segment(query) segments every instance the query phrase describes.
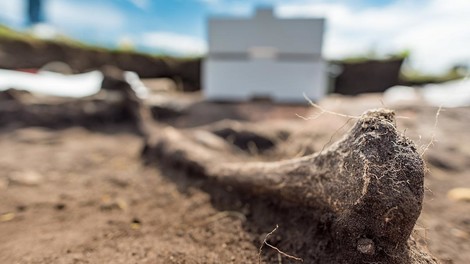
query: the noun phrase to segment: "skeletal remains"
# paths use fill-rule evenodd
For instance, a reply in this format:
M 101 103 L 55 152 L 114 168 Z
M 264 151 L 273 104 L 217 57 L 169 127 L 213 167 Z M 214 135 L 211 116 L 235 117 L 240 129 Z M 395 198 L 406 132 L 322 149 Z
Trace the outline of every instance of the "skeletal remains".
M 223 186 L 228 186 L 261 197 L 265 197 L 280 201 L 288 201 L 290 205 L 322 212 L 317 216 L 329 215 L 331 237 L 335 244 L 336 252 L 332 263 L 437 263 L 432 257 L 422 251 L 410 236 L 422 207 L 423 195 L 424 163 L 414 144 L 396 129 L 394 111 L 380 109 L 366 112 L 360 117 L 352 128 L 342 139 L 319 153 L 293 159 L 274 162 L 249 162 L 233 149 L 233 145 L 208 131 L 195 129 L 179 130 L 169 127 L 158 126 L 149 136 L 144 151 L 144 157 L 149 161 L 157 161 L 164 164 L 171 164 L 178 169 L 184 169 L 187 173 L 200 175 Z

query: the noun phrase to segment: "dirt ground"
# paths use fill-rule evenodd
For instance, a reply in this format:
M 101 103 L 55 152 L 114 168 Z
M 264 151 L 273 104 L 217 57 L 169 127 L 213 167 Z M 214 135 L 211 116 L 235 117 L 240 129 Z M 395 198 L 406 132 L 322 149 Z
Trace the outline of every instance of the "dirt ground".
M 214 198 L 193 180 L 181 176 L 175 171 L 143 165 L 140 156 L 143 140 L 125 125 L 115 125 L 98 131 L 76 127 L 54 130 L 38 127 L 4 127 L 0 129 L 0 236 L 0 263 L 258 263 L 259 248 L 266 234 L 274 229 L 276 222 L 253 228 L 250 207 L 243 203 L 243 197 L 230 201 L 235 204 L 230 208 L 217 205 Z M 399 129 L 421 146 L 426 146 L 433 136 L 437 141 L 425 154 L 429 169 L 425 179 L 426 191 L 424 207 L 414 232 L 443 263 L 470 264 L 470 201 L 449 199 L 448 192 L 454 188 L 461 187 L 470 188 L 470 108 L 446 109 L 440 113 L 438 125 L 434 127 L 437 108 L 425 106 L 399 106 L 397 115 L 407 117 L 398 119 Z M 179 126 L 201 125 L 227 117 L 248 121 L 284 122 L 306 128 L 314 149 L 319 150 L 342 135 L 349 125 L 343 117 L 325 115 L 305 122 L 294 114 L 308 115 L 312 108 L 294 106 L 212 105 L 201 105 L 189 115 L 170 121 Z M 346 98 L 333 98 L 325 100 L 323 105 L 335 111 L 358 116 L 365 108 L 381 106 L 380 100 L 360 97 L 354 99 Z M 296 263 L 265 247 L 261 255 L 275 256 L 277 263 Z M 281 232 L 270 237 L 272 243 L 286 239 Z M 279 229 L 287 232 L 292 227 L 281 222 Z

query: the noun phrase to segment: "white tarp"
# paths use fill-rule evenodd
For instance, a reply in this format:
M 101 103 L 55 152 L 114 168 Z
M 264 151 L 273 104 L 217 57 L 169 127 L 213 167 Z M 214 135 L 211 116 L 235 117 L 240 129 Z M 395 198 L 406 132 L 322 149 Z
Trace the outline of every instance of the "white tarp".
M 43 71 L 36 73 L 31 73 L 0 69 L 0 91 L 6 90 L 12 88 L 20 90 L 25 90 L 34 93 L 46 95 L 68 97 L 83 97 L 95 94 L 100 90 L 103 78 L 103 74 L 101 72 L 97 71 L 73 75 L 65 75 L 58 73 Z
M 12 88 L 20 90 L 25 90 L 33 93 L 45 95 L 65 97 L 84 97 L 94 95 L 100 91 L 103 79 L 103 74 L 99 71 L 94 71 L 86 73 L 71 75 L 67 75 L 45 71 L 40 71 L 37 73 L 31 73 L 9 70 L 0 69 L 0 91 L 6 90 Z M 126 71 L 124 74 L 125 79 L 140 98 L 144 98 L 148 96 L 148 90 L 141 81 L 135 72 Z
M 384 101 L 388 103 L 412 102 L 415 101 L 422 100 L 431 105 L 446 107 L 459 107 L 470 106 L 470 81 L 469 77 L 464 79 L 437 84 L 428 84 L 418 88 L 406 86 L 395 86 L 386 90 L 384 94 Z

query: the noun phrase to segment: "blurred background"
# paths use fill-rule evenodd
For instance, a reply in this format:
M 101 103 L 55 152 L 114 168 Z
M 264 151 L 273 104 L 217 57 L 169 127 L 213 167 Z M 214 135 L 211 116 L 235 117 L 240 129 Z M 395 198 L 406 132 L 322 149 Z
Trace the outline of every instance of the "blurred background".
M 243 1 L 221 0 L 158 1 L 140 0 L 105 0 L 99 1 L 83 0 L 39 0 L 25 1 L 0 1 L 0 37 L 25 40 L 32 38 L 41 38 L 64 44 L 71 44 L 91 49 L 104 48 L 116 52 L 127 52 L 184 58 L 204 58 L 208 51 L 208 31 L 207 22 L 209 17 L 252 17 L 257 7 L 264 6 L 272 7 L 276 16 L 280 18 L 301 18 L 322 17 L 326 19 L 323 50 L 323 55 L 326 60 L 338 63 L 359 62 L 369 60 L 406 59 L 400 70 L 400 79 L 382 86 L 391 86 L 397 82 L 404 84 L 417 84 L 450 80 L 464 76 L 468 71 L 470 56 L 468 45 L 470 41 L 468 31 L 470 3 L 464 0 L 455 0 L 451 1 L 435 0 L 430 1 L 418 0 L 407 1 L 393 0 L 369 1 L 365 0 L 349 1 L 319 1 L 297 0 L 291 1 L 263 0 Z M 11 68 L 39 67 L 41 63 L 51 60 L 60 60 L 57 54 L 28 65 L 24 63 L 9 64 L 4 51 L 0 67 Z M 158 77 L 163 74 L 154 72 L 140 72 L 140 77 Z M 78 65 L 70 65 L 80 71 L 88 66 Z M 200 86 L 199 80 L 188 80 L 196 82 L 192 86 Z M 396 67 L 389 66 L 389 71 L 396 71 Z M 338 92 L 342 92 L 344 88 L 339 87 Z M 137 68 L 125 65 L 132 70 Z M 334 74 L 338 74 L 338 70 L 333 70 Z M 190 78 L 185 75 L 183 79 Z
M 317 1 L 299 0 L 288 1 L 266 0 L 193 0 L 185 1 L 109 0 L 96 1 L 88 0 L 51 0 L 33 1 L 0 1 L 0 23 L 14 30 L 25 32 L 35 23 L 39 22 L 48 27 L 48 31 L 42 33 L 44 37 L 52 37 L 53 33 L 58 37 L 63 36 L 92 45 L 96 45 L 116 49 L 131 49 L 144 52 L 185 56 L 204 55 L 207 49 L 207 37 L 206 20 L 209 15 L 228 16 L 249 16 L 253 14 L 255 7 L 262 5 L 274 6 L 276 14 L 281 18 L 321 16 L 327 18 L 324 55 L 329 59 L 343 59 L 349 57 L 379 57 L 391 54 L 409 53 L 411 65 L 417 70 L 427 73 L 442 73 L 457 65 L 468 65 L 470 56 L 468 48 L 469 37 L 466 33 L 469 22 L 468 12 L 470 5 L 466 0 L 433 0 L 429 1 L 419 0 L 404 1 L 398 0 Z M 27 17 L 28 2 L 40 7 L 41 11 L 31 19 Z

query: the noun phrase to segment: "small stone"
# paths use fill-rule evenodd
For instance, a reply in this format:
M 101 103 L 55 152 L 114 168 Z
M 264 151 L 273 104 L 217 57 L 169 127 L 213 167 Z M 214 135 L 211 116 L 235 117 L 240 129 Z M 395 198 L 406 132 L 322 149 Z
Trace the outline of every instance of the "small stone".
M 0 222 L 8 222 L 12 220 L 16 217 L 15 213 L 6 213 L 1 215 L 0 216 Z
M 13 184 L 28 186 L 34 186 L 39 185 L 43 180 L 43 176 L 38 173 L 34 171 L 19 171 L 21 172 L 16 172 L 12 173 L 9 177 L 10 182 Z
M 119 208 L 120 209 L 123 211 L 127 211 L 129 206 L 128 205 L 128 204 L 124 199 L 120 198 L 116 198 L 116 200 L 115 201 Z
M 19 212 L 23 212 L 27 210 L 27 206 L 25 205 L 18 205 L 17 207 L 16 205 L 16 210 Z
M 4 190 L 8 188 L 9 183 L 8 179 L 1 177 L 0 178 L 0 190 Z
M 450 233 L 455 237 L 463 239 L 468 239 L 470 238 L 470 234 L 462 230 L 456 228 L 452 228 L 451 230 L 450 228 Z
M 66 204 L 62 203 L 59 203 L 55 205 L 55 209 L 59 211 L 65 210 L 66 208 Z
M 449 199 L 456 201 L 463 201 L 470 202 L 470 188 L 455 188 L 451 190 L 450 190 L 447 195 Z
M 131 222 L 131 229 L 137 230 L 141 228 L 142 222 L 137 218 L 133 218 Z
M 358 240 L 357 245 L 357 250 L 362 253 L 365 254 L 370 255 L 374 255 L 375 253 L 375 246 L 374 242 L 370 239 L 364 238 L 362 238 Z

